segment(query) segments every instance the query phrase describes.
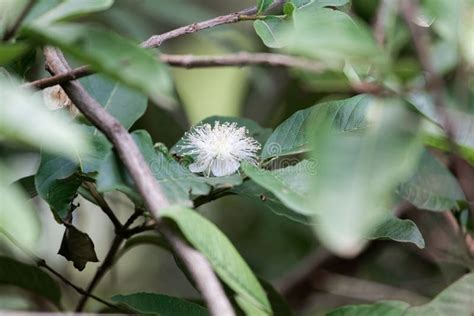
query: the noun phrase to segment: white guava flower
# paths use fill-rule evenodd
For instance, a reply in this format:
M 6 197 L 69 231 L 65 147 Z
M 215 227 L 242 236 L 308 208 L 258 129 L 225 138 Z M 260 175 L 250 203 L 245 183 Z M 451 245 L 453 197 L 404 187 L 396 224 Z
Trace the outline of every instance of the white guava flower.
M 185 134 L 184 143 L 181 148 L 183 154 L 193 156 L 195 160 L 189 167 L 190 171 L 196 173 L 204 172 L 205 175 L 224 176 L 233 174 L 238 170 L 242 161 L 246 161 L 252 163 L 256 163 L 256 152 L 262 147 L 254 138 L 247 136 L 248 132 L 245 127 L 238 127 L 236 122 L 232 123 L 226 122 L 222 124 L 216 120 L 213 127 L 209 124 L 205 124 L 195 127 L 192 131 Z

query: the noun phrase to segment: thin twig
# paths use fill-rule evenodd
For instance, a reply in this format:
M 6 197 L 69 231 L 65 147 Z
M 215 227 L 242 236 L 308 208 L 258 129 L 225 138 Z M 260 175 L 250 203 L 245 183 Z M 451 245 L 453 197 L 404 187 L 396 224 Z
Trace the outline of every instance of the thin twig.
M 95 100 L 87 92 L 77 80 L 60 84 L 72 101 L 91 123 L 104 133 L 111 142 L 128 171 L 144 201 L 145 206 L 159 222 L 159 210 L 170 205 L 152 174 L 150 169 L 128 131 Z M 201 254 L 197 252 L 190 246 L 181 240 L 180 236 L 169 229 L 165 236 L 176 254 L 186 264 L 188 269 L 192 274 L 212 315 L 236 315 L 220 283 L 206 258 Z M 62 54 L 58 49 L 47 47 L 45 50 L 46 62 L 50 70 L 55 74 L 71 71 Z
M 300 68 L 312 72 L 319 73 L 327 68 L 324 64 L 313 61 L 309 59 L 280 54 L 264 53 L 257 53 L 239 52 L 239 53 L 211 56 L 179 55 L 174 55 L 164 54 L 158 55 L 161 61 L 175 67 L 193 68 L 210 67 L 242 66 L 253 65 L 261 65 L 277 67 L 279 66 Z M 28 88 L 34 87 L 40 89 L 59 84 L 93 74 L 95 72 L 88 66 L 82 66 L 72 70 L 50 77 L 41 79 L 24 84 L 23 87 Z
M 159 35 L 152 36 L 141 44 L 140 46 L 147 48 L 153 48 L 161 46 L 166 41 L 170 39 L 193 33 L 220 25 L 234 23 L 241 21 L 255 20 L 261 17 L 256 15 L 257 11 L 257 7 L 255 5 L 254 7 L 246 9 L 240 11 L 217 17 L 204 21 L 190 24 L 167 32 Z M 286 1 L 283 0 L 276 0 L 269 9 L 270 10 L 274 8 L 279 7 Z
M 63 282 L 75 290 L 75 291 L 84 296 L 89 297 L 115 310 L 118 308 L 114 305 L 97 296 L 90 293 L 78 286 L 74 284 L 61 274 L 48 265 L 44 259 L 37 259 L 36 262 L 38 266 L 43 268 L 49 271 Z
M 240 52 L 232 54 L 212 56 L 180 55 L 171 55 L 163 54 L 159 56 L 162 61 L 172 66 L 189 68 L 204 67 L 215 67 L 236 66 L 259 65 L 271 66 L 276 67 L 280 66 L 300 68 L 313 72 L 319 73 L 328 68 L 323 64 L 309 59 L 280 54 L 266 53 L 256 53 Z
M 124 238 L 120 235 L 116 235 L 108 252 L 103 262 L 97 270 L 93 278 L 87 287 L 85 292 L 79 301 L 76 307 L 75 311 L 80 312 L 82 311 L 90 295 L 102 278 L 106 273 L 113 265 L 115 256 L 117 253 L 124 240 Z
M 116 231 L 116 235 L 106 256 L 103 262 L 96 272 L 93 278 L 89 284 L 85 292 L 88 295 L 83 295 L 80 300 L 76 308 L 76 312 L 81 312 L 85 305 L 90 294 L 101 280 L 106 273 L 113 265 L 115 261 L 115 258 L 119 250 L 125 239 L 131 236 L 126 234 L 127 230 L 132 224 L 143 212 L 137 208 L 134 213 L 131 215 L 123 226 L 121 225 Z
M 11 235 L 7 232 L 0 228 L 0 234 L 2 234 L 14 245 L 24 253 L 34 262 L 40 267 L 46 269 L 54 275 L 64 283 L 72 288 L 80 294 L 87 295 L 93 299 L 107 306 L 116 309 L 118 308 L 116 306 L 96 296 L 86 292 L 85 290 L 71 282 L 67 278 L 47 264 L 45 260 L 39 257 L 34 253 L 28 249 L 24 247 Z
M 222 16 L 184 26 L 178 28 L 159 35 L 154 35 L 140 44 L 141 47 L 146 48 L 152 48 L 160 46 L 164 42 L 170 39 L 178 37 L 183 35 L 193 33 L 205 29 L 225 24 L 238 22 L 241 20 L 249 20 L 249 16 L 254 15 L 257 11 L 257 7 L 255 6 L 243 10 Z M 40 89 L 59 84 L 93 74 L 94 73 L 89 66 L 85 65 L 72 70 L 57 73 L 56 76 L 48 78 L 44 78 L 31 83 L 27 83 L 22 86 L 30 88 L 35 87 Z M 276 0 L 267 11 L 280 7 L 284 4 L 285 0 Z M 254 19 L 260 18 L 256 15 Z
M 27 88 L 32 88 L 43 89 L 52 86 L 81 78 L 87 76 L 92 75 L 94 72 L 89 66 L 85 65 L 66 72 L 57 74 L 53 76 L 40 79 L 32 82 L 28 82 L 22 85 L 22 87 Z
M 23 9 L 13 25 L 5 32 L 2 40 L 6 42 L 7 41 L 11 39 L 16 33 L 20 27 L 22 22 L 26 17 L 36 2 L 38 0 L 29 0 L 28 2 Z
M 94 184 L 89 182 L 85 182 L 85 184 L 94 199 L 103 212 L 107 215 L 113 224 L 116 232 L 118 232 L 122 230 L 122 225 L 104 198 L 100 193 L 98 193 Z

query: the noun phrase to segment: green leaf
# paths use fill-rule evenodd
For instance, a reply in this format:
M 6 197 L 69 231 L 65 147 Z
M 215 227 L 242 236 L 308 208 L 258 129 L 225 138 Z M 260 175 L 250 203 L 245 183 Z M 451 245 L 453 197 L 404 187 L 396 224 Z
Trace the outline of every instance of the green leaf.
M 41 270 L 36 266 L 28 265 L 5 256 L 0 256 L 0 284 L 11 285 L 24 289 L 48 300 L 58 307 L 60 306 L 61 292 L 57 283 L 46 273 Z
M 78 155 L 79 166 L 82 172 L 87 173 L 94 173 L 98 171 L 102 163 L 106 157 L 110 152 L 112 148 L 112 145 L 107 139 L 102 132 L 98 131 L 96 128 L 89 126 L 83 126 L 84 133 L 88 136 L 89 146 L 90 150 L 82 154 Z
M 316 225 L 315 230 L 322 242 L 330 249 L 341 255 L 354 255 L 362 247 L 366 240 L 365 236 L 385 220 L 388 210 L 393 208 L 395 203 L 393 194 L 397 185 L 413 173 L 422 150 L 422 143 L 418 133 L 419 128 L 417 116 L 405 109 L 404 105 L 397 99 L 379 99 L 367 113 L 368 128 L 357 133 L 342 133 L 333 125 L 332 115 L 319 117 L 310 123 L 308 128 L 314 129 L 312 143 L 314 150 L 311 155 L 318 165 L 318 171 L 307 197 L 314 213 Z
M 294 11 L 293 16 L 294 26 L 289 26 L 281 34 L 288 42 L 288 50 L 292 53 L 305 56 L 323 61 L 330 67 L 341 70 L 347 60 L 352 64 L 359 64 L 363 65 L 372 64 L 381 64 L 385 59 L 383 54 L 378 47 L 368 27 L 359 21 L 356 21 L 348 15 L 338 10 L 323 8 L 317 5 L 308 5 Z
M 112 81 L 100 75 L 93 75 L 81 79 L 80 81 L 89 94 L 95 99 L 128 130 L 146 111 L 148 100 L 144 95 L 138 92 L 131 90 L 123 85 Z M 93 173 L 98 171 L 100 165 L 111 150 L 112 146 L 103 133 L 95 128 L 87 126 L 82 126 L 87 135 L 90 145 L 90 151 L 79 156 L 79 161 L 81 169 L 84 173 Z
M 418 228 L 414 222 L 410 220 L 404 220 L 394 217 L 392 217 L 383 222 L 377 227 L 373 233 L 369 235 L 369 239 L 388 239 L 393 240 L 399 242 L 409 242 L 415 244 L 418 248 L 422 249 L 426 246 L 422 235 Z
M 24 43 L 19 42 L 17 43 L 3 43 L 0 47 L 0 65 L 3 65 L 18 57 L 24 53 L 29 49 L 29 46 Z
M 469 273 L 462 277 L 440 293 L 429 303 L 418 307 L 411 307 L 406 315 L 409 316 L 442 316 L 446 315 L 469 316 L 474 313 L 474 304 L 472 299 L 472 295 L 474 292 L 474 273 Z
M 80 81 L 84 87 L 89 93 L 95 99 L 113 116 L 126 128 L 128 129 L 145 113 L 148 102 L 146 96 L 138 92 L 131 90 L 123 85 L 114 82 L 100 75 L 93 75 L 81 79 Z
M 52 22 L 59 21 L 76 18 L 81 16 L 100 11 L 103 11 L 111 7 L 115 0 L 67 0 L 61 2 L 53 8 L 49 8 L 46 12 L 35 19 L 33 23 L 40 25 L 44 25 Z M 42 2 L 47 2 L 45 1 L 39 1 Z M 47 0 L 50 2 L 52 0 Z
M 474 116 L 451 107 L 445 109 L 446 113 L 451 121 L 453 122 L 453 133 L 454 140 L 457 144 L 468 147 L 469 149 L 474 150 Z M 444 119 L 436 109 L 431 96 L 426 93 L 413 93 L 407 99 L 417 110 L 427 118 L 442 127 Z
M 268 9 L 268 8 L 273 2 L 273 0 L 257 0 L 257 14 L 264 12 Z
M 328 313 L 327 316 L 348 316 L 371 315 L 408 316 L 443 316 L 447 315 L 466 316 L 471 316 L 474 312 L 474 305 L 472 299 L 472 294 L 474 290 L 474 273 L 470 273 L 465 275 L 440 293 L 430 302 L 421 306 L 411 307 L 407 303 L 396 301 L 383 301 L 370 305 L 356 305 L 340 307 Z
M 272 313 L 269 301 L 263 289 L 250 269 L 232 244 L 222 232 L 212 223 L 194 211 L 183 207 L 174 207 L 161 210 L 162 217 L 168 218 L 174 221 L 178 226 L 183 234 L 190 243 L 207 258 L 220 278 L 237 294 L 236 300 L 243 309 L 249 308 L 258 309 L 261 314 L 270 315 Z
M 248 131 L 248 136 L 252 137 L 256 140 L 262 145 L 266 142 L 271 133 L 271 129 L 262 127 L 252 120 L 244 118 L 223 116 L 211 116 L 201 121 L 193 126 L 190 131 L 194 131 L 195 127 L 205 124 L 209 124 L 214 127 L 215 122 L 226 123 L 224 122 L 235 123 L 240 127 L 245 127 Z M 179 148 L 185 143 L 182 137 L 171 149 L 170 152 L 174 154 L 183 155 L 183 151 Z
M 32 95 L 28 90 L 21 88 L 16 80 L 8 81 L 0 75 L 0 98 L 2 102 L 0 109 L 0 138 L 33 146 L 42 148 L 47 151 L 67 155 L 71 158 L 78 153 L 85 152 L 87 148 L 83 135 L 77 126 L 68 122 L 60 116 L 46 109 L 39 95 Z M 25 124 L 25 118 L 31 119 L 32 124 Z
M 285 31 L 291 23 L 291 22 L 284 18 L 275 16 L 269 16 L 262 20 L 258 20 L 254 21 L 253 25 L 256 33 L 261 38 L 263 42 L 267 47 L 274 48 L 281 48 L 287 46 L 288 40 L 284 33 Z
M 308 197 L 314 177 L 317 171 L 316 166 L 313 161 L 305 160 L 295 165 L 280 169 L 270 171 L 258 168 L 258 167 L 248 163 L 242 163 L 242 169 L 245 174 L 255 182 L 275 195 L 284 205 L 301 214 L 306 215 L 314 215 L 315 211 Z
M 27 201 L 27 197 L 18 184 L 9 184 L 7 180 L 9 176 L 6 168 L 0 161 L 0 195 L 1 199 L 0 216 L 0 241 L 4 242 L 2 238 L 6 238 L 1 233 L 7 233 L 9 235 L 14 236 L 15 240 L 22 246 L 28 249 L 35 249 L 36 247 L 40 231 L 40 224 L 37 213 Z
M 73 226 L 66 223 L 66 227 L 58 254 L 64 256 L 68 261 L 72 261 L 75 268 L 82 272 L 88 262 L 98 262 L 98 260 L 95 252 L 95 248 L 92 240 L 86 233 L 82 232 Z
M 455 209 L 459 209 L 459 201 L 466 200 L 463 191 L 455 177 L 451 173 L 443 163 L 427 151 L 425 151 L 422 156 L 415 174 L 407 181 L 398 186 L 397 193 L 403 198 L 419 208 L 434 211 L 443 211 Z
M 353 132 L 367 127 L 366 113 L 372 104 L 374 99 L 368 95 L 357 95 L 357 96 L 347 99 L 322 103 L 306 109 L 298 111 L 276 128 L 265 144 L 261 155 L 263 159 L 279 156 L 290 155 L 307 151 L 309 150 L 309 135 L 313 134 L 312 129 L 308 129 L 308 123 L 320 117 L 326 117 L 331 121 L 334 128 L 339 131 L 346 132 Z
M 242 185 L 237 186 L 231 189 L 231 192 L 240 196 L 246 197 L 252 200 L 257 201 L 276 214 L 304 224 L 311 224 L 307 217 L 296 212 L 295 212 L 284 205 L 273 193 L 259 185 L 250 179 L 249 181 L 245 181 Z
M 206 178 L 196 176 L 187 169 L 170 157 L 159 151 L 154 148 L 152 139 L 146 131 L 135 131 L 132 135 L 140 150 L 167 198 L 172 204 L 193 205 L 189 199 L 189 194 L 198 195 L 207 195 L 210 191 L 210 187 L 207 183 Z M 137 200 L 139 197 L 134 188 L 134 184 L 125 169 L 112 152 L 111 152 L 104 161 L 99 170 L 97 178 L 97 186 L 99 191 L 105 192 L 117 189 L 129 195 L 132 199 Z
M 78 167 L 77 163 L 66 158 L 60 157 L 52 154 L 42 153 L 41 162 L 35 177 L 35 183 L 36 189 L 40 197 L 44 199 L 50 206 L 54 214 L 62 220 L 63 220 L 68 216 L 72 202 L 81 183 L 81 180 L 73 175 L 77 171 Z
M 155 293 L 135 293 L 133 294 L 112 296 L 112 301 L 125 304 L 128 306 L 141 313 L 155 313 L 161 316 L 173 316 L 177 315 L 196 316 L 205 316 L 209 315 L 207 309 L 202 306 L 183 299 L 166 295 Z
M 100 28 L 69 23 L 58 23 L 53 25 L 37 27 L 33 25 L 26 28 L 26 34 L 41 41 L 61 48 L 79 60 L 91 65 L 94 70 L 101 72 L 118 81 L 130 87 L 141 91 L 153 99 L 156 103 L 169 108 L 175 105 L 172 82 L 166 66 L 160 62 L 152 52 L 139 47 L 134 43 L 116 34 Z

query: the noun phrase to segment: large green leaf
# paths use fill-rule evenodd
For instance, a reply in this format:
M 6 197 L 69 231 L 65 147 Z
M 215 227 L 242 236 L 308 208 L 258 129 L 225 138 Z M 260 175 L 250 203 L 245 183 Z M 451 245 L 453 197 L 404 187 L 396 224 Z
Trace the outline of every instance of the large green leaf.
M 10 184 L 6 181 L 9 177 L 6 167 L 0 162 L 0 195 L 1 199 L 0 214 L 0 241 L 6 236 L 1 235 L 4 232 L 14 237 L 17 242 L 22 246 L 28 249 L 35 249 L 40 230 L 40 223 L 36 211 L 27 202 L 27 197 L 17 184 Z
M 46 273 L 41 270 L 36 266 L 28 265 L 5 256 L 0 256 L 0 284 L 10 285 L 22 288 L 48 300 L 57 306 L 60 307 L 61 292 L 57 283 Z
M 41 162 L 35 177 L 35 183 L 36 189 L 40 197 L 44 199 L 50 206 L 55 215 L 62 219 L 66 218 L 69 212 L 71 204 L 81 183 L 81 180 L 73 175 L 77 170 L 78 166 L 77 162 L 58 156 L 46 153 L 42 153 Z
M 285 47 L 288 43 L 288 39 L 284 33 L 286 29 L 292 23 L 287 19 L 282 17 L 274 16 L 269 16 L 262 20 L 256 20 L 253 25 L 256 33 L 261 38 L 263 42 L 267 47 L 274 48 L 280 48 Z
M 145 95 L 130 89 L 123 85 L 112 81 L 100 75 L 93 75 L 81 79 L 80 81 L 88 92 L 93 97 L 113 116 L 127 129 L 131 127 L 146 111 L 148 101 Z M 97 172 L 100 165 L 110 151 L 112 146 L 103 133 L 92 127 L 84 126 L 83 128 L 88 137 L 90 145 L 90 149 L 87 153 L 80 155 L 79 162 L 81 169 L 84 173 L 90 173 Z
M 133 293 L 135 294 L 121 295 L 116 295 L 111 298 L 114 302 L 125 304 L 135 310 L 141 313 L 155 313 L 161 316 L 173 316 L 177 315 L 196 316 L 205 316 L 209 315 L 207 309 L 200 305 L 187 301 L 183 299 L 166 295 L 155 293 Z
M 85 151 L 87 146 L 83 138 L 83 135 L 77 126 L 67 122 L 64 118 L 59 115 L 55 115 L 46 109 L 38 95 L 33 95 L 28 91 L 20 87 L 16 80 L 8 81 L 0 75 L 0 99 L 2 103 L 0 107 L 0 138 L 10 141 L 15 141 L 42 148 L 48 151 L 68 155 L 72 157 L 81 152 Z M 32 122 L 28 124 L 25 124 L 28 120 Z
M 335 67 L 340 70 L 346 61 L 356 64 L 366 64 L 381 63 L 383 60 L 383 55 L 374 40 L 369 29 L 362 22 L 356 21 L 348 15 L 340 11 L 325 8 L 315 5 L 308 5 L 293 11 L 293 16 L 294 26 L 290 26 L 283 35 L 288 39 L 288 48 L 290 52 L 303 55 L 323 61 L 330 67 Z
M 57 21 L 75 18 L 92 13 L 105 10 L 111 7 L 115 0 L 66 0 L 59 3 L 53 8 L 51 4 L 46 8 L 50 10 L 48 10 L 39 16 L 34 19 L 33 23 L 40 25 L 44 25 L 52 22 Z M 46 4 L 41 4 L 41 2 L 56 2 L 51 0 L 40 0 L 40 5 L 46 7 Z
M 158 104 L 169 107 L 175 105 L 172 83 L 165 65 L 160 62 L 151 52 L 139 47 L 134 43 L 116 34 L 100 28 L 76 24 L 58 23 L 51 25 L 38 27 L 31 24 L 26 30 L 26 34 L 43 42 L 57 46 L 63 49 L 79 60 L 89 64 L 96 70 L 105 74 L 122 83 L 145 93 Z
M 414 244 L 421 249 L 425 247 L 425 243 L 422 235 L 418 228 L 414 222 L 410 220 L 403 220 L 395 217 L 391 217 L 384 221 L 376 227 L 375 231 L 369 235 L 369 239 L 388 239 L 393 240 L 399 242 L 409 242 Z
M 270 171 L 261 169 L 254 165 L 247 163 L 242 164 L 242 168 L 246 175 L 258 184 L 272 193 L 286 206 L 301 214 L 308 215 L 314 215 L 315 211 L 308 196 L 311 189 L 313 178 L 316 174 L 316 166 L 313 161 L 305 160 L 295 165 L 280 169 Z
M 112 81 L 100 75 L 93 75 L 81 79 L 80 81 L 89 94 L 96 99 L 99 103 L 127 129 L 131 127 L 145 112 L 147 107 L 147 100 L 146 96 L 138 92 L 131 90 L 123 85 Z
M 372 315 L 407 316 L 443 316 L 447 315 L 466 316 L 471 316 L 474 312 L 474 303 L 472 299 L 474 291 L 474 273 L 469 273 L 462 277 L 439 294 L 430 302 L 421 306 L 411 307 L 407 303 L 396 301 L 383 301 L 370 305 L 355 305 L 338 308 L 328 313 L 327 316 L 349 316 Z
M 366 114 L 373 102 L 373 98 L 368 95 L 359 95 L 348 99 L 327 102 L 313 106 L 295 113 L 276 128 L 272 135 L 267 140 L 262 151 L 262 158 L 267 158 L 294 154 L 308 151 L 309 137 L 314 131 L 314 129 L 308 129 L 308 123 L 319 118 L 317 117 L 324 117 L 330 120 L 336 130 L 346 132 L 352 132 L 367 127 Z
M 368 234 L 385 219 L 388 210 L 394 207 L 393 193 L 398 183 L 402 182 L 413 172 L 422 149 L 421 139 L 417 136 L 419 127 L 417 117 L 405 109 L 404 105 L 394 99 L 385 99 L 375 104 L 368 113 L 368 128 L 358 133 L 340 133 L 329 117 L 319 117 L 308 125 L 312 128 L 317 128 L 313 134 L 312 143 L 314 150 L 311 157 L 318 163 L 317 174 L 308 195 L 312 209 L 315 213 L 316 231 L 322 242 L 330 249 L 344 255 L 353 255 L 362 247 Z
M 194 211 L 183 207 L 174 207 L 161 210 L 162 217 L 168 218 L 174 221 L 178 226 L 188 241 L 207 258 L 220 278 L 237 294 L 236 299 L 240 306 L 245 310 L 251 309 L 258 310 L 260 314 L 270 315 L 272 313 L 269 301 L 263 289 L 250 269 L 233 245 L 221 231 L 212 223 Z
M 263 19 L 256 20 L 253 25 L 256 33 L 267 47 L 274 48 L 282 48 L 288 46 L 291 42 L 291 37 L 287 34 L 295 30 L 295 25 L 293 22 L 298 11 L 305 10 L 307 11 L 325 7 L 326 6 L 344 6 L 348 4 L 349 0 L 293 0 L 295 1 L 290 1 L 285 5 L 284 10 L 286 16 L 275 16 L 271 15 L 266 17 Z
M 407 181 L 398 186 L 397 193 L 403 198 L 419 208 L 435 211 L 442 211 L 454 209 L 459 209 L 458 201 L 465 200 L 463 191 L 455 177 L 451 173 L 443 163 L 427 151 L 425 151 L 422 156 L 415 174 Z
M 112 145 L 107 139 L 102 132 L 91 126 L 83 126 L 84 133 L 87 135 L 87 139 L 89 142 L 89 150 L 86 152 L 78 155 L 79 166 L 82 172 L 87 173 L 94 173 L 98 171 L 107 154 L 109 154 L 112 148 Z
M 140 150 L 165 194 L 171 203 L 186 205 L 191 205 L 189 198 L 190 193 L 194 195 L 204 195 L 209 193 L 210 187 L 207 183 L 206 178 L 196 176 L 176 161 L 162 152 L 154 148 L 152 139 L 146 131 L 135 131 L 132 135 Z M 115 155 L 111 152 L 104 161 L 100 168 L 97 180 L 98 189 L 103 192 L 117 189 L 129 194 L 134 200 L 139 199 L 131 179 L 125 169 L 118 160 Z
M 431 301 L 427 304 L 417 307 L 411 307 L 406 315 L 411 316 L 442 316 L 446 315 L 469 316 L 474 315 L 474 303 L 473 299 L 474 289 L 474 273 L 469 273 L 462 277 L 439 294 Z

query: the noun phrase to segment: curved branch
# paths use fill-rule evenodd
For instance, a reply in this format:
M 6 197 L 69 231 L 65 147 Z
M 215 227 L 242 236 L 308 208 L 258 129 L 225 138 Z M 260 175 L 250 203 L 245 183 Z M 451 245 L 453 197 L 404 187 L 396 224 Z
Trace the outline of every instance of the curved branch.
M 64 90 L 76 106 L 98 129 L 102 131 L 111 142 L 131 176 L 147 208 L 155 218 L 159 221 L 159 209 L 169 206 L 169 202 L 161 190 L 139 150 L 128 131 L 95 100 L 87 92 L 77 80 L 60 84 Z M 200 289 L 212 315 L 235 315 L 221 285 L 206 258 L 183 241 L 171 230 L 167 230 L 165 226 L 166 236 L 175 253 L 187 264 L 190 271 L 194 271 L 193 276 Z M 63 55 L 58 49 L 47 47 L 45 51 L 46 62 L 52 73 L 62 73 L 71 71 Z M 195 268 L 199 266 L 199 271 Z

